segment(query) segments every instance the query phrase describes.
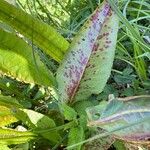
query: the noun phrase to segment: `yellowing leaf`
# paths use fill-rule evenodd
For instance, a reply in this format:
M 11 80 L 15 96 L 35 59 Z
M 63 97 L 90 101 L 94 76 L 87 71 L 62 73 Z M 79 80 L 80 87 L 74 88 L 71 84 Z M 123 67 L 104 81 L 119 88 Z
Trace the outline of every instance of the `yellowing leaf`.
M 55 83 L 55 79 L 53 76 L 52 72 L 48 71 L 42 62 L 41 62 L 39 57 L 35 53 L 35 61 L 32 51 L 32 47 L 30 46 L 24 41 L 18 37 L 13 34 L 7 32 L 0 29 L 0 72 L 1 74 L 5 74 L 12 77 L 16 78 L 24 82 L 30 83 L 34 83 L 47 86 L 51 86 L 57 84 Z
M 10 124 L 18 121 L 18 119 L 12 115 L 7 115 L 3 116 L 0 116 L 0 127 L 3 127 Z
M 32 139 L 36 138 L 37 135 L 31 132 L 27 131 L 23 132 L 24 131 L 19 131 L 6 128 L 4 129 L 5 128 L 0 128 L 0 144 L 6 145 L 17 144 L 25 143 Z

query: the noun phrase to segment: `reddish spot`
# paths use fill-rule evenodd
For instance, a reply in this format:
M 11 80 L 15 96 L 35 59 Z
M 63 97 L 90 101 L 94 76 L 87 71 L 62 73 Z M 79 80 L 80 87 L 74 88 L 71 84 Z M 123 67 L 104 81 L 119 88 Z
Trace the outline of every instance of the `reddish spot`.
M 81 49 L 77 50 L 82 53 L 83 53 Z
M 87 66 L 87 68 L 91 66 L 89 63 Z
M 78 81 L 80 79 L 80 75 L 81 75 L 79 71 L 76 70 L 75 72 L 75 76 L 77 79 Z
M 109 35 L 108 31 L 107 33 L 103 33 L 103 36 L 108 36 Z
M 91 80 L 91 78 L 86 79 L 89 80 Z
M 112 16 L 112 12 L 110 10 L 108 14 L 110 16 Z
M 112 42 L 110 41 L 106 41 L 107 44 L 110 44 Z
M 90 67 L 94 68 L 96 66 L 94 64 Z
M 76 88 L 76 84 L 70 84 L 69 87 L 67 87 L 66 91 L 67 89 L 67 94 L 71 99 L 73 92 L 74 94 L 74 92 Z
M 79 68 L 80 72 L 81 74 L 83 70 L 83 68 L 82 67 Z
M 77 84 L 77 80 L 76 82 L 73 78 L 71 81 L 71 83 L 76 84 Z
M 111 7 L 107 4 L 106 4 L 103 10 L 103 15 L 106 17 L 108 15 L 110 8 Z
M 97 23 L 93 23 L 93 28 L 95 29 L 97 25 Z
M 69 77 L 72 78 L 72 70 L 69 70 Z
M 93 49 L 93 51 L 97 51 L 99 46 L 99 43 L 95 43 L 97 44 L 94 44 Z
M 98 19 L 99 14 L 99 10 L 97 9 L 94 15 L 93 14 L 90 20 L 93 22 Z
M 74 65 L 72 65 L 68 68 L 73 69 L 74 69 Z
M 94 41 L 94 39 L 92 39 L 91 38 L 90 43 L 93 43 Z
M 106 45 L 103 47 L 107 48 L 110 46 Z
M 76 53 L 73 51 L 71 51 L 71 53 L 74 57 Z
M 97 72 L 95 71 L 92 73 L 95 74 Z
M 80 60 L 78 60 L 79 63 L 84 66 L 85 65 L 86 65 L 88 58 L 83 56 L 85 55 L 82 53 L 81 52 Z
M 99 48 L 100 52 L 101 51 L 105 50 L 103 48 Z
M 104 36 L 100 35 L 96 38 L 99 40 Z
M 64 72 L 64 76 L 68 78 L 69 77 L 67 73 L 68 72 Z

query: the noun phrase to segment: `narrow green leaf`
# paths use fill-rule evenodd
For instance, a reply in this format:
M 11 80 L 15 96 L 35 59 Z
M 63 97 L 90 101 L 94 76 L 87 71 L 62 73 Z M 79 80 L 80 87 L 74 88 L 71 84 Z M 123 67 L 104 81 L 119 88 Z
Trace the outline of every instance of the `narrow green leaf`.
M 141 45 L 146 45 L 146 43 L 144 41 L 137 32 L 134 28 L 129 22 L 123 15 L 116 5 L 115 6 L 115 2 L 112 0 L 108 0 L 108 1 L 112 8 L 114 12 L 118 15 L 119 19 L 123 22 L 128 29 L 132 35 L 136 40 L 141 42 L 143 44 Z
M 36 138 L 37 135 L 31 132 L 27 131 L 23 132 L 24 131 L 19 131 L 6 128 L 8 129 L 6 129 L 0 128 L 0 144 L 9 145 L 14 144 L 18 144 L 25 143 L 32 139 Z
M 57 74 L 58 88 L 60 95 L 60 100 L 63 101 L 70 102 L 87 99 L 91 94 L 99 94 L 103 89 L 110 75 L 111 69 L 113 62 L 117 37 L 118 27 L 118 18 L 111 9 L 108 3 L 105 0 L 102 5 L 96 9 L 96 10 L 86 23 L 84 25 L 81 30 L 75 38 L 70 46 L 69 52 L 67 54 L 59 68 Z
M 35 83 L 46 86 L 55 85 L 55 79 L 50 71 L 48 71 L 42 62 L 41 63 L 39 56 L 35 54 L 36 59 L 35 61 L 32 52 L 32 48 L 24 41 L 15 35 L 4 31 L 0 29 L 0 69 L 1 73 L 18 79 L 24 82 L 31 83 Z M 36 60 L 36 64 L 35 63 Z
M 149 142 L 150 134 L 150 118 L 149 120 L 150 112 L 150 96 L 138 96 L 136 97 L 131 97 L 124 99 L 120 100 L 116 99 L 111 100 L 106 107 L 104 111 L 99 112 L 101 115 L 97 120 L 93 119 L 90 115 L 90 119 L 88 124 L 91 126 L 98 126 L 108 131 L 109 132 L 118 128 L 126 126 L 130 126 L 130 124 L 133 124 L 140 121 L 141 120 L 147 119 L 148 120 L 142 123 L 138 124 L 137 124 L 128 128 L 117 131 L 114 133 L 115 137 L 126 141 L 129 142 L 140 143 L 144 144 Z M 94 110 L 96 108 L 93 108 L 93 112 Z
M 34 45 L 35 44 L 48 54 L 57 61 L 58 61 L 62 60 L 64 53 L 68 48 L 69 44 L 60 34 L 56 32 L 56 30 L 52 27 L 34 18 L 30 15 L 24 12 L 20 9 L 15 7 L 16 6 L 11 5 L 5 1 L 3 0 L 1 0 L 0 3 L 0 20 L 1 20 L 14 28 L 22 34 L 31 40 L 33 40 Z
M 15 107 L 22 108 L 22 104 L 21 106 L 16 99 L 8 96 L 4 96 L 0 94 L 0 105 L 10 108 L 12 108 L 14 106 Z

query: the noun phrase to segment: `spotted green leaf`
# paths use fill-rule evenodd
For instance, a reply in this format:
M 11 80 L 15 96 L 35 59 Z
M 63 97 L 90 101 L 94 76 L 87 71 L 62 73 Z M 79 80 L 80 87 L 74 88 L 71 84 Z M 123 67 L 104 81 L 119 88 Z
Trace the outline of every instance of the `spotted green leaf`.
M 117 37 L 118 25 L 118 18 L 111 9 L 108 3 L 104 1 L 101 6 L 97 8 L 95 12 L 92 14 L 88 20 L 83 26 L 76 37 L 74 39 L 70 46 L 69 51 L 66 55 L 59 68 L 57 72 L 58 89 L 60 94 L 60 100 L 68 102 L 78 101 L 87 99 L 91 94 L 99 94 L 103 89 L 106 83 L 108 78 L 110 75 L 111 69 L 113 62 Z
M 95 107 L 92 108 L 87 110 L 89 118 L 89 122 L 88 125 L 91 126 L 96 126 L 104 129 L 109 132 L 115 130 L 114 136 L 119 139 L 121 139 L 128 142 L 138 143 L 145 144 L 149 143 L 150 135 L 150 96 L 146 95 L 144 96 L 139 96 L 131 97 L 123 99 L 114 99 L 110 101 L 104 109 L 100 109 L 99 112 L 98 112 L 97 108 L 95 111 Z M 95 118 L 95 114 L 94 112 L 99 113 L 100 116 L 100 117 Z M 117 129 L 125 127 L 125 126 L 129 126 L 130 127 L 120 130 L 117 131 Z M 141 122 L 143 121 L 141 120 L 147 120 L 145 121 Z M 134 126 L 131 124 L 135 124 Z
M 1 74 L 5 74 L 12 77 L 24 82 L 30 83 L 34 83 L 47 86 L 55 85 L 55 79 L 50 71 L 48 71 L 42 62 L 41 62 L 39 57 L 35 53 L 35 60 L 34 58 L 32 50 L 32 47 L 30 46 L 24 41 L 15 35 L 11 33 L 9 33 L 0 29 L 0 72 Z
M 0 20 L 1 20 L 6 23 L 31 40 L 33 40 L 34 44 L 35 44 L 48 54 L 54 59 L 58 61 L 62 60 L 64 53 L 68 48 L 69 44 L 60 34 L 56 32 L 56 30 L 52 27 L 42 22 L 21 10 L 22 9 L 17 8 L 14 6 L 8 3 L 4 0 L 0 0 Z

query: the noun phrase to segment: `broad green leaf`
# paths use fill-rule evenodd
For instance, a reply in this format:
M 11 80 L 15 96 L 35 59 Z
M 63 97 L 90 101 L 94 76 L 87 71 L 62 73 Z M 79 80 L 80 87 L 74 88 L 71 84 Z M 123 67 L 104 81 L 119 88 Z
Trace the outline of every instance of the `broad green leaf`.
M 35 44 L 48 54 L 53 58 L 58 61 L 62 60 L 64 53 L 68 48 L 69 44 L 60 34 L 56 32 L 56 30 L 52 27 L 34 18 L 30 15 L 24 12 L 20 9 L 15 7 L 16 6 L 11 5 L 3 0 L 1 0 L 0 3 L 0 20 L 1 20 L 14 28 L 22 34 L 31 40 L 33 40 L 34 45 Z
M 63 114 L 65 118 L 66 119 L 70 121 L 71 120 L 72 120 L 76 119 L 77 115 L 77 112 L 72 108 L 67 105 L 68 104 L 63 103 L 60 105 L 60 109 L 61 109 Z
M 20 120 L 29 127 L 33 130 L 36 132 L 34 133 L 40 133 L 40 130 L 46 129 L 50 129 L 56 127 L 55 122 L 53 120 L 46 116 L 42 114 L 31 110 L 24 109 L 20 110 L 22 109 L 19 110 L 15 112 L 14 111 L 14 116 Z M 51 143 L 56 144 L 58 141 L 59 143 L 60 138 L 61 138 L 57 131 L 56 130 L 54 131 L 50 131 L 46 133 L 41 133 L 42 136 L 47 139 L 51 141 Z
M 141 96 L 131 97 L 124 99 L 114 99 L 110 101 L 106 107 L 101 112 L 101 109 L 99 113 L 101 116 L 95 120 L 94 113 L 92 115 L 90 112 L 87 114 L 91 114 L 88 125 L 93 126 L 97 126 L 106 130 L 109 132 L 113 130 L 115 130 L 122 127 L 128 126 L 130 127 L 120 130 L 119 130 L 114 133 L 115 137 L 124 140 L 128 142 L 140 143 L 145 144 L 145 143 L 149 143 L 150 133 L 150 96 Z M 130 124 L 134 124 L 138 122 L 145 119 L 146 121 L 139 124 L 137 124 L 133 126 L 129 126 Z M 95 110 L 94 106 L 93 108 L 93 112 Z
M 82 127 L 83 126 L 79 126 L 77 127 L 71 128 L 69 132 L 68 139 L 68 146 L 75 144 L 84 140 L 84 131 Z M 78 147 L 71 149 L 74 150 L 81 150 L 81 145 L 77 146 Z
M 0 29 L 0 72 L 7 75 L 18 79 L 24 82 L 31 83 L 35 83 L 46 86 L 55 85 L 55 80 L 52 73 L 51 72 L 47 70 L 43 63 L 41 62 L 39 57 L 35 53 L 35 60 L 32 51 L 32 47 L 30 46 L 24 41 L 15 35 L 4 31 Z
M 27 131 L 19 131 L 11 129 L 6 128 L 4 129 L 5 128 L 0 128 L 0 146 L 1 144 L 5 145 L 18 144 L 25 143 L 32 139 L 36 138 L 37 135 L 34 133 Z
M 84 25 L 75 38 L 70 46 L 69 51 L 60 65 L 57 74 L 58 88 L 60 95 L 60 100 L 63 101 L 70 102 L 82 100 L 86 100 L 91 94 L 99 94 L 103 89 L 110 75 L 111 69 L 113 62 L 117 37 L 118 25 L 118 18 L 111 9 L 108 3 L 105 0 L 102 5 L 96 9 L 96 10 L 93 14 Z

